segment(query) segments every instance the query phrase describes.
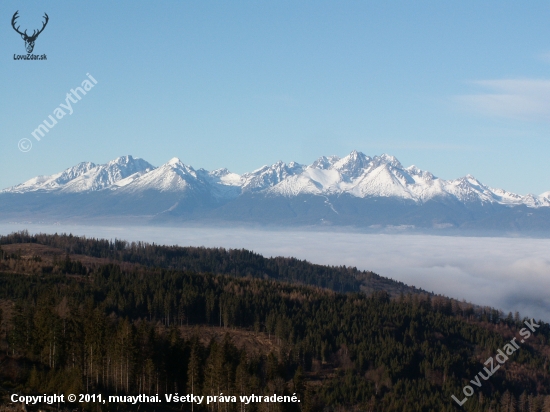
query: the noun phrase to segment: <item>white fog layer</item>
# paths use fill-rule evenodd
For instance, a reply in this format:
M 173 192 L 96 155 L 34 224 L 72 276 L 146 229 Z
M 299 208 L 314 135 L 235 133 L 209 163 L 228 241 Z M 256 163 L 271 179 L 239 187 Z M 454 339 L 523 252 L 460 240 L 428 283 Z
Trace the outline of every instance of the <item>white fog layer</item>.
M 91 226 L 0 224 L 0 234 L 4 235 L 14 231 L 27 229 L 32 233 L 69 233 L 91 237 L 152 242 L 169 245 L 241 248 L 252 250 L 265 256 L 291 256 L 321 264 L 355 266 L 359 269 L 373 271 L 381 275 L 433 292 L 482 305 L 493 306 L 507 312 L 519 311 L 522 315 L 550 321 L 550 239 L 430 236 L 425 235 L 373 234 L 287 230 L 261 230 L 237 228 L 214 228 L 194 227 L 172 228 L 148 227 L 111 227 Z

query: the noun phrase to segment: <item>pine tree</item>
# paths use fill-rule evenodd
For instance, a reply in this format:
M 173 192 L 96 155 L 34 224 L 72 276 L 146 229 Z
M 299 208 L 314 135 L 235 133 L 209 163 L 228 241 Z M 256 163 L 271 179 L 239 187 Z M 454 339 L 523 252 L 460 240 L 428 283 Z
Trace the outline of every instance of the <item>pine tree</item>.
M 235 374 L 235 387 L 237 399 L 241 399 L 239 397 L 240 395 L 249 396 L 250 394 L 248 390 L 249 389 L 248 368 L 248 361 L 244 350 L 241 355 L 240 361 Z M 241 412 L 245 410 L 246 406 L 242 403 L 240 403 L 240 408 Z
M 305 389 L 304 378 L 303 370 L 301 364 L 297 369 L 294 375 L 293 380 L 294 391 L 297 395 L 298 396 L 302 397 L 304 394 Z
M 511 395 L 510 403 L 509 405 L 508 412 L 518 412 L 518 402 L 514 395 Z
M 200 384 L 200 380 L 199 376 L 201 363 L 198 343 L 197 340 L 199 339 L 194 339 L 192 344 L 190 357 L 188 367 L 187 383 L 188 389 L 188 393 L 190 388 L 190 393 L 196 395 L 200 393 L 199 384 Z M 194 409 L 194 403 L 192 403 L 192 412 Z
M 540 412 L 540 409 L 538 405 L 538 400 L 536 396 L 530 395 L 528 397 L 528 411 L 531 412 Z
M 506 391 L 502 396 L 500 402 L 500 407 L 501 411 L 506 412 L 508 412 L 510 407 L 511 399 L 512 396 L 511 395 L 509 391 Z
M 520 396 L 518 403 L 518 412 L 529 412 L 528 407 L 528 397 L 526 392 L 524 391 Z

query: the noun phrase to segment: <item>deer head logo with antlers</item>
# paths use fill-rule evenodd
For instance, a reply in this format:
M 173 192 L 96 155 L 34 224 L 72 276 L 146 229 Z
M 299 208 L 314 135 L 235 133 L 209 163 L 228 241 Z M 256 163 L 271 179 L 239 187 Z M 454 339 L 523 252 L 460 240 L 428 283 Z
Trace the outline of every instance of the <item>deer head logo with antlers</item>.
M 18 11 L 16 11 L 12 18 L 12 26 L 17 33 L 21 35 L 21 36 L 25 42 L 25 46 L 28 53 L 32 53 L 34 48 L 35 42 L 40 33 L 44 30 L 49 20 L 48 14 L 44 13 L 45 20 L 41 29 L 39 30 L 34 30 L 31 36 L 27 35 L 27 29 L 25 32 L 21 32 L 19 29 L 20 26 L 15 26 L 18 15 Z

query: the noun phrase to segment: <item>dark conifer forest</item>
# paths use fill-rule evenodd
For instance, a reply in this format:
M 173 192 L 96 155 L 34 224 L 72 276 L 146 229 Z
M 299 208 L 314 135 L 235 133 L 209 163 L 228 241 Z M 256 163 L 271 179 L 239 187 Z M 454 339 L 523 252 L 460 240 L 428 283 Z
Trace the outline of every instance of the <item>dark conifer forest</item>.
M 78 403 L 61 405 L 61 409 L 103 410 L 286 411 L 403 411 L 550 412 L 550 325 L 537 319 L 539 326 L 509 359 L 479 386 L 469 383 L 487 366 L 483 363 L 527 327 L 520 315 L 433 295 L 357 268 L 321 266 L 291 258 L 266 258 L 249 251 L 166 246 L 82 238 L 68 235 L 32 235 L 22 232 L 0 237 L 0 405 L 14 408 L 8 397 L 14 393 L 32 395 L 82 393 L 110 395 L 167 394 L 223 395 L 237 397 L 235 403 L 171 404 Z M 238 396 L 249 395 L 297 395 L 300 403 L 251 403 L 244 406 Z M 461 407 L 452 399 L 452 394 L 462 401 L 466 384 L 475 391 Z M 27 405 L 27 410 L 58 410 L 58 405 Z

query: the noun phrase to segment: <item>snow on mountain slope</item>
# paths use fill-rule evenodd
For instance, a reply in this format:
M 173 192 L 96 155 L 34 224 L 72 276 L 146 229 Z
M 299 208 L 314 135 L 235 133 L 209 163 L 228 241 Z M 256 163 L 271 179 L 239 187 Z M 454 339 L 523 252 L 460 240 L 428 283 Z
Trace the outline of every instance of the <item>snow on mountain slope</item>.
M 303 193 L 313 194 L 332 195 L 347 193 L 357 197 L 370 197 L 374 196 L 395 197 L 417 200 L 419 196 L 414 192 L 423 190 L 412 187 L 416 182 L 393 156 L 383 155 L 372 158 L 354 150 L 351 154 L 341 159 L 334 156 L 329 158 L 321 157 L 311 165 L 304 168 L 301 173 L 285 179 L 271 188 L 269 193 L 291 196 Z M 426 172 L 416 171 L 420 176 Z
M 218 169 L 211 172 L 205 171 L 210 177 L 214 183 L 217 183 L 230 186 L 242 186 L 242 180 L 240 175 L 231 172 L 225 168 L 221 168 L 223 169 Z M 200 169 L 203 170 L 205 169 Z
M 364 173 L 365 169 L 368 169 L 371 164 L 373 159 L 368 156 L 366 156 L 362 153 L 354 150 L 347 156 L 339 160 L 332 165 L 329 169 L 335 170 L 339 172 L 342 177 L 347 180 L 352 180 L 358 177 Z
M 4 190 L 0 193 L 50 192 L 71 193 L 104 190 L 115 190 L 119 193 L 136 193 L 153 190 L 163 192 L 184 192 L 190 190 L 220 199 L 233 199 L 243 193 L 250 192 L 289 197 L 301 195 L 334 196 L 345 194 L 360 198 L 385 197 L 402 199 L 422 203 L 433 199 L 446 198 L 464 203 L 495 203 L 509 206 L 522 205 L 534 208 L 541 207 L 550 207 L 550 191 L 537 196 L 529 195 L 523 196 L 486 186 L 470 175 L 455 180 L 444 180 L 414 166 L 404 168 L 396 158 L 387 154 L 371 157 L 354 150 L 349 155 L 342 158 L 335 156 L 321 157 L 308 166 L 292 162 L 287 164 L 281 161 L 242 175 L 235 174 L 226 169 L 219 169 L 211 172 L 186 165 L 176 158 L 157 168 L 143 160 L 125 156 L 99 166 L 92 163 L 81 163 L 60 173 L 50 176 L 40 176 L 21 184 Z
M 178 158 L 174 158 L 165 164 L 155 169 L 136 178 L 133 181 L 117 190 L 123 192 L 134 193 L 149 190 L 153 190 L 163 192 L 174 191 L 179 192 L 187 190 L 190 188 L 203 186 L 203 182 L 198 178 L 197 173 L 192 167 L 184 164 Z
M 304 170 L 304 166 L 294 162 L 290 162 L 287 166 L 285 162 L 280 161 L 271 166 L 264 166 L 252 172 L 243 174 L 242 177 L 243 181 L 242 188 L 243 191 L 259 191 L 270 188 L 278 184 L 287 178 L 299 174 Z
M 398 197 L 406 199 L 414 199 L 415 197 L 411 190 L 407 185 L 407 179 L 403 174 L 398 172 L 388 164 L 380 164 L 364 173 L 354 180 L 345 191 L 357 197 L 377 196 L 386 197 Z
M 65 193 L 71 193 L 101 190 L 116 185 L 120 185 L 119 181 L 138 175 L 146 173 L 154 169 L 152 165 L 142 159 L 137 158 L 135 159 L 131 156 L 122 156 L 103 165 L 96 166 L 85 173 L 72 180 L 62 187 L 61 191 Z
M 367 156 L 360 152 L 354 151 L 342 159 L 334 156 L 328 158 L 323 156 L 310 165 L 279 181 L 273 180 L 268 189 L 268 193 L 286 196 L 295 196 L 301 194 L 330 195 L 349 194 L 356 197 L 393 197 L 422 202 L 437 198 L 453 198 L 463 203 L 475 202 L 514 205 L 524 204 L 530 207 L 550 206 L 550 191 L 538 197 L 531 195 L 522 196 L 499 189 L 494 189 L 486 186 L 470 175 L 454 180 L 446 180 L 435 177 L 432 173 L 420 169 L 415 166 L 404 168 L 396 158 L 385 154 L 373 157 Z M 265 173 L 270 168 L 266 166 L 258 171 Z M 264 190 L 267 186 L 263 186 L 260 190 Z
M 41 176 L 31 179 L 24 183 L 1 191 L 5 193 L 20 193 L 44 191 L 67 193 L 74 193 L 100 190 L 111 187 L 126 178 L 137 173 L 145 173 L 155 168 L 143 159 L 136 158 L 135 160 L 132 156 L 123 156 L 103 165 L 99 165 L 89 162 L 83 162 L 60 173 L 49 176 Z
M 310 168 L 321 169 L 329 169 L 335 163 L 341 159 L 337 156 L 322 156 L 314 162 L 310 167 L 309 165 Z
M 191 191 L 198 193 L 208 194 L 216 198 L 233 198 L 239 195 L 241 191 L 240 188 L 242 184 L 240 176 L 230 172 L 226 169 L 221 169 L 211 172 L 201 169 L 196 170 L 192 167 L 183 163 L 178 158 L 174 158 L 165 164 L 149 172 L 136 177 L 128 182 L 123 181 L 124 185 L 118 190 L 122 193 L 137 193 L 147 191 L 174 192 L 177 193 Z
M 67 169 L 63 172 L 48 176 L 39 176 L 31 179 L 21 184 L 0 191 L 0 193 L 21 193 L 41 191 L 54 191 L 62 189 L 66 184 L 90 171 L 97 166 L 93 163 L 89 162 L 82 162 L 73 167 Z
M 215 198 L 222 199 L 229 199 L 237 197 L 241 194 L 242 179 L 240 175 L 233 173 L 226 169 L 222 168 L 209 172 L 203 169 L 198 170 L 202 173 L 212 189 L 212 194 Z

